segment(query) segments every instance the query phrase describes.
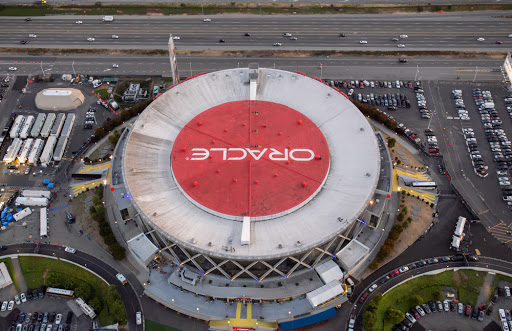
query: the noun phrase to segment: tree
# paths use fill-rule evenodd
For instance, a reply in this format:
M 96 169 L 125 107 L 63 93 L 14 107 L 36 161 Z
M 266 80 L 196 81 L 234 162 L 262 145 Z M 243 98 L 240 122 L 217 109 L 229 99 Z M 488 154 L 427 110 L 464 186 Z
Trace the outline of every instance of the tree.
M 397 220 L 400 222 L 401 222 L 405 219 L 405 215 L 403 213 L 399 213 L 397 216 Z
M 388 141 L 388 147 L 391 148 L 395 147 L 396 141 L 396 139 L 394 138 L 389 138 Z
M 97 140 L 99 140 L 105 136 L 106 134 L 106 132 L 104 128 L 101 127 L 96 129 L 94 135 Z
M 367 304 L 367 305 L 365 309 L 365 311 L 369 311 L 374 312 L 376 313 L 378 308 L 378 304 L 372 300 Z
M 75 294 L 80 297 L 86 301 L 88 301 L 92 296 L 92 288 L 90 284 L 84 282 L 80 282 L 75 289 Z
M 373 302 L 374 302 L 378 305 L 382 299 L 383 296 L 382 293 L 376 293 L 373 298 L 372 301 Z
M 444 297 L 442 290 L 437 290 L 439 291 L 434 292 L 434 300 L 437 301 L 442 301 Z
M 376 314 L 373 312 L 369 311 L 365 311 L 363 314 L 363 325 L 366 330 L 373 330 L 375 326 L 376 320 Z
M 392 248 L 394 247 L 394 240 L 390 239 L 386 239 L 385 243 L 384 244 Z
M 408 209 L 405 205 L 405 208 L 404 206 L 401 212 L 402 213 L 405 215 L 409 214 L 408 213 Z
M 126 317 L 126 314 L 124 306 L 121 300 L 116 300 L 109 305 L 109 310 L 110 314 L 114 319 L 117 322 L 121 322 L 125 321 Z
M 90 215 L 94 215 L 96 212 L 96 210 L 94 206 L 92 204 L 89 208 L 89 213 Z
M 387 245 L 383 245 L 381 248 L 381 250 L 385 252 L 387 256 L 388 255 L 391 253 L 391 252 L 393 248 L 393 247 Z
M 97 312 L 101 311 L 102 307 L 101 301 L 96 297 L 95 297 L 89 301 L 89 305 Z
M 64 282 L 64 288 L 70 290 L 74 290 L 77 285 L 77 284 L 74 278 L 66 278 Z
M 60 274 L 56 272 L 49 272 L 46 276 L 45 281 L 45 285 L 52 287 L 62 288 L 64 284 L 63 280 Z
M 389 234 L 388 237 L 388 238 L 393 240 L 397 240 L 400 234 L 401 233 L 394 229 L 392 229 Z
M 421 305 L 424 301 L 422 297 L 420 295 L 416 294 L 410 297 L 410 300 L 409 300 L 412 306 L 416 306 Z
M 116 300 L 120 300 L 121 298 L 114 285 L 110 285 L 108 288 L 106 296 L 108 301 L 112 302 Z
M 121 260 L 125 258 L 126 256 L 125 249 L 118 243 L 115 244 L 111 246 L 113 247 L 110 248 L 111 252 L 112 255 L 115 260 Z
M 385 319 L 394 325 L 394 324 L 398 324 L 400 322 L 404 319 L 405 315 L 402 311 L 393 308 L 389 308 L 386 312 L 385 315 Z
M 373 261 L 369 266 L 370 269 L 372 270 L 376 270 L 379 266 L 379 264 L 375 261 Z

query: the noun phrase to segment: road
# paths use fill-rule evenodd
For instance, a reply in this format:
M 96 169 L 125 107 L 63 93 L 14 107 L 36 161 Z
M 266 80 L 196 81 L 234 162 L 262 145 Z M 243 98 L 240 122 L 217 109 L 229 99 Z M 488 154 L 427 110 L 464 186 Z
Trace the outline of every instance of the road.
M 405 4 L 402 0 L 385 0 L 380 1 L 368 0 L 340 0 L 336 1 L 314 0 L 290 0 L 286 1 L 266 0 L 247 0 L 236 3 L 252 4 L 291 4 L 334 4 L 338 5 L 349 4 L 370 4 L 374 5 L 379 4 Z M 416 1 L 413 3 L 407 3 L 407 5 L 425 4 L 433 4 L 437 5 L 441 4 L 445 4 L 492 3 L 510 3 L 512 0 L 496 0 L 492 1 L 470 0 L 431 0 L 427 1 Z M 195 4 L 210 4 L 214 3 L 221 4 L 231 4 L 232 0 L 181 0 L 180 3 Z M 82 0 L 78 1 L 72 0 L 64 0 L 58 1 L 48 0 L 46 4 L 52 4 L 56 3 L 61 4 L 94 4 L 99 1 L 94 0 Z M 147 4 L 147 1 L 139 0 L 102 0 L 101 3 L 106 4 Z M 34 0 L 1 0 L 0 4 L 33 4 Z M 158 4 L 176 4 L 176 1 L 172 0 L 159 0 Z
M 99 275 L 111 284 L 115 285 L 124 303 L 126 310 L 128 323 L 127 325 L 129 330 L 143 330 L 143 327 L 135 325 L 135 313 L 141 310 L 140 302 L 138 297 L 143 291 L 142 285 L 139 282 L 133 275 L 126 275 L 129 284 L 123 286 L 116 278 L 118 271 L 114 269 L 107 263 L 88 254 L 78 251 L 74 254 L 64 253 L 64 247 L 51 245 L 46 245 L 42 244 L 37 254 L 49 256 L 54 256 L 60 258 L 64 258 L 84 266 L 93 271 Z M 7 250 L 1 252 L 1 256 L 20 253 L 34 253 L 35 244 L 18 244 L 8 246 Z
M 130 49 L 166 49 L 170 33 L 181 38 L 175 42 L 179 49 L 200 50 L 216 49 L 227 50 L 266 50 L 270 49 L 305 50 L 448 50 L 471 51 L 507 51 L 512 44 L 512 38 L 507 37 L 511 32 L 510 19 L 500 17 L 512 13 L 503 10 L 502 12 L 491 12 L 428 14 L 332 15 L 278 15 L 260 16 L 238 15 L 214 15 L 211 22 L 203 22 L 203 16 L 115 16 L 114 22 L 102 22 L 101 16 L 58 16 L 32 17 L 33 21 L 27 22 L 24 17 L 3 17 L 0 23 L 0 28 L 3 32 L 0 36 L 0 47 L 49 48 Z M 284 37 L 283 33 L 291 33 L 297 40 Z M 280 47 L 273 46 L 275 42 L 283 43 Z M 28 34 L 36 34 L 37 38 L 29 38 Z M 398 48 L 397 44 L 404 44 L 406 48 Z M 503 41 L 502 45 L 495 44 L 496 40 Z M 21 40 L 27 41 L 26 45 L 19 44 Z M 484 37 L 485 41 L 476 41 L 480 37 Z M 360 44 L 360 40 L 365 40 L 368 44 Z M 112 39 L 112 35 L 117 35 L 119 39 Z M 79 19 L 84 24 L 75 24 Z M 340 37 L 340 33 L 344 33 L 347 37 Z M 399 35 L 408 35 L 401 39 Z M 244 36 L 248 32 L 252 36 Z M 399 41 L 391 40 L 397 37 Z M 220 43 L 220 38 L 226 42 Z M 94 41 L 87 40 L 94 37 Z
M 357 57 L 353 56 L 339 57 L 328 57 L 324 56 L 312 57 L 224 57 L 178 56 L 177 60 L 181 76 L 186 77 L 202 72 L 208 72 L 239 67 L 248 67 L 249 63 L 257 63 L 262 67 L 268 67 L 291 71 L 301 71 L 308 75 L 323 78 L 342 79 L 403 79 L 412 80 L 417 76 L 424 80 L 455 79 L 456 75 L 463 79 L 474 79 L 474 70 L 478 70 L 477 80 L 485 80 L 502 81 L 502 75 L 499 68 L 503 63 L 503 59 L 481 58 L 447 58 L 419 57 L 409 58 L 409 63 L 399 63 L 395 57 Z M 18 54 L 14 55 L 4 54 L 0 60 L 0 74 L 6 74 L 11 66 L 17 67 L 16 75 L 40 74 L 43 69 L 45 73 L 61 74 L 66 73 L 79 73 L 91 75 L 112 75 L 125 76 L 130 75 L 171 76 L 168 56 L 96 55 L 82 55 L 36 56 Z M 119 68 L 111 68 L 114 63 L 119 64 Z

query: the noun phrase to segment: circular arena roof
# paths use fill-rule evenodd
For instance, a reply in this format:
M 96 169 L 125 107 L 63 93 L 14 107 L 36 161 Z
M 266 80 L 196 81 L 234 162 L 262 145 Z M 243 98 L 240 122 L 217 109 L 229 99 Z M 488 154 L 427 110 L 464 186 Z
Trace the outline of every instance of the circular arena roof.
M 206 255 L 239 260 L 271 259 L 294 254 L 317 247 L 347 229 L 365 209 L 374 192 L 378 180 L 380 163 L 378 145 L 373 130 L 357 108 L 341 94 L 316 80 L 297 74 L 273 69 L 258 69 L 258 78 L 249 84 L 249 69 L 232 69 L 199 76 L 175 87 L 162 95 L 145 110 L 134 124 L 124 151 L 124 179 L 135 207 L 143 218 L 171 241 Z

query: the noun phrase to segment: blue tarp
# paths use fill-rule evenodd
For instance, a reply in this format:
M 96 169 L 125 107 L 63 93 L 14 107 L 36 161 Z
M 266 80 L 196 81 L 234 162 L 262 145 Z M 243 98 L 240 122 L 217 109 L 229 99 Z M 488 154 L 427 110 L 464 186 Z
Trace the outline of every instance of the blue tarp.
M 322 321 L 330 318 L 336 315 L 337 313 L 335 308 L 332 308 L 317 314 L 308 316 L 303 318 L 287 322 L 280 323 L 281 330 L 285 331 L 286 330 L 290 330 L 307 326 L 318 323 Z
M 50 179 L 44 179 L 43 182 L 43 184 L 49 184 L 50 183 Z
M 54 187 L 54 183 L 49 183 L 48 186 L 48 188 L 53 188 Z

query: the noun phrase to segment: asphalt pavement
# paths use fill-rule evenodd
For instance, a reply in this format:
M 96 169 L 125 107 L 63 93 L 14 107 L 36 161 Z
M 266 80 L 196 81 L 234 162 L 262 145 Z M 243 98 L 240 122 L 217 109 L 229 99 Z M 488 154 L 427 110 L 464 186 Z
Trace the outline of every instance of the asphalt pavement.
M 318 5 L 323 4 L 369 4 L 373 5 L 382 4 L 404 4 L 403 0 L 383 0 L 379 1 L 371 0 L 340 0 L 336 1 L 314 0 L 289 0 L 285 1 L 273 0 L 260 0 L 256 1 L 248 0 L 236 3 L 251 4 L 305 4 L 314 4 Z M 442 4 L 456 4 L 461 3 L 465 4 L 470 3 L 494 3 L 500 0 L 492 1 L 487 0 L 483 2 L 480 0 L 429 0 L 427 1 L 423 0 L 412 3 L 407 3 L 407 5 L 420 5 L 433 4 L 437 5 Z M 183 0 L 179 3 L 192 4 L 230 4 L 233 2 L 229 0 Z M 106 4 L 147 4 L 149 1 L 139 0 L 102 0 L 101 3 Z M 27 0 L 1 0 L 0 4 L 33 4 L 35 1 Z M 94 0 L 80 0 L 79 4 L 94 4 L 99 1 Z M 77 1 L 73 0 L 64 0 L 57 3 L 62 4 L 77 4 Z M 167 4 L 176 4 L 175 0 L 159 0 L 158 3 Z M 500 3 L 510 3 L 510 0 L 504 0 Z M 50 4 L 54 1 L 50 0 L 46 4 Z
M 502 16 L 511 14 L 507 11 L 497 12 L 469 12 L 422 14 L 399 14 L 281 15 L 259 16 L 255 15 L 173 16 L 115 16 L 114 22 L 102 22 L 101 16 L 82 16 L 68 15 L 32 17 L 32 21 L 26 21 L 24 17 L 3 17 L 0 23 L 0 47 L 47 48 L 130 49 L 167 49 L 169 35 L 179 36 L 181 40 L 175 40 L 178 49 L 201 50 L 266 50 L 271 49 L 306 50 L 444 50 L 506 52 L 512 44 L 512 38 L 507 37 L 511 32 L 509 19 Z M 297 40 L 291 40 L 285 33 L 291 34 Z M 203 22 L 204 17 L 212 18 L 210 22 Z M 496 40 L 503 41 L 501 45 L 495 44 Z M 485 42 L 476 40 L 485 37 Z M 403 44 L 405 48 L 399 48 L 398 44 Z M 36 34 L 32 39 L 28 34 Z M 279 42 L 282 46 L 273 46 Z

